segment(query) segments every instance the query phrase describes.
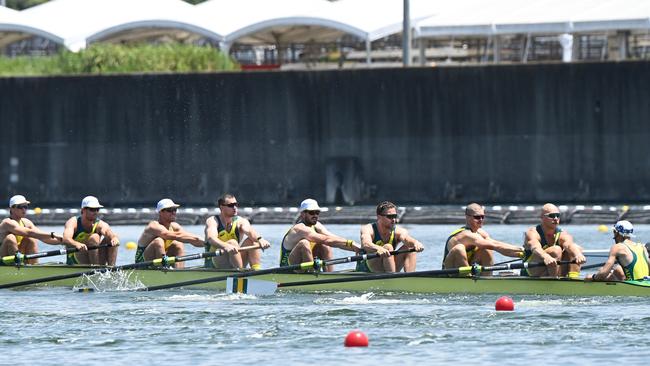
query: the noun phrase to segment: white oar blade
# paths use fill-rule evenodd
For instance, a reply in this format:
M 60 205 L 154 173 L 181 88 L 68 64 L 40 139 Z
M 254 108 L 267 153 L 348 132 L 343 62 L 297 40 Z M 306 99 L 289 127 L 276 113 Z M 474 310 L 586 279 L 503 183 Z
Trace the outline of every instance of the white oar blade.
M 228 277 L 226 284 L 226 292 L 230 294 L 231 293 L 240 293 L 256 295 L 271 295 L 275 293 L 277 289 L 277 283 L 269 281 L 258 280 L 246 278 L 238 278 Z

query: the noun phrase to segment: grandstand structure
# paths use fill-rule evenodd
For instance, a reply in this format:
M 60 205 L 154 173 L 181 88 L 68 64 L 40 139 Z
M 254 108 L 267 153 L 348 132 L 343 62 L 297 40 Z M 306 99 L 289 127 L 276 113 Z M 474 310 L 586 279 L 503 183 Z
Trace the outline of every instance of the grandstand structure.
M 341 0 L 333 2 L 322 0 L 210 0 L 194 6 L 181 0 L 54 0 L 22 11 L 0 7 L 0 48 L 5 56 L 46 55 L 65 49 L 76 52 L 98 42 L 125 43 L 147 42 L 151 43 L 178 42 L 212 46 L 227 52 L 246 68 L 330 68 L 402 65 L 402 36 L 403 0 Z M 413 65 L 441 65 L 465 63 L 521 63 L 547 61 L 561 62 L 642 59 L 650 58 L 650 0 L 410 0 L 410 25 Z

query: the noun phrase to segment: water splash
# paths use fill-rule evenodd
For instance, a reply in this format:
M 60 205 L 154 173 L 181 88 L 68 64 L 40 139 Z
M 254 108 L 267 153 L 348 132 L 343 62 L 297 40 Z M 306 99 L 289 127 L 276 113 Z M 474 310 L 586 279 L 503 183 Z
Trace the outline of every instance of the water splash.
M 130 291 L 139 289 L 145 287 L 143 283 L 139 281 L 134 271 L 110 271 L 109 272 L 97 273 L 89 276 L 87 275 L 82 276 L 75 286 L 73 288 L 74 291 L 80 291 L 90 289 L 96 292 L 119 291 Z
M 372 292 L 366 293 L 357 296 L 352 296 L 341 299 L 331 298 L 320 298 L 315 300 L 314 303 L 319 304 L 344 304 L 348 305 L 361 304 L 425 304 L 431 302 L 427 299 L 420 299 L 416 298 L 412 299 L 396 298 L 374 298 L 377 296 Z
M 257 299 L 257 297 L 253 295 L 249 294 L 233 293 L 228 294 L 226 293 L 213 293 L 209 294 L 199 294 L 177 295 L 173 295 L 168 298 L 168 300 L 173 301 L 177 301 L 181 302 L 186 301 L 221 301 L 219 302 L 228 301 L 233 301 L 246 300 Z

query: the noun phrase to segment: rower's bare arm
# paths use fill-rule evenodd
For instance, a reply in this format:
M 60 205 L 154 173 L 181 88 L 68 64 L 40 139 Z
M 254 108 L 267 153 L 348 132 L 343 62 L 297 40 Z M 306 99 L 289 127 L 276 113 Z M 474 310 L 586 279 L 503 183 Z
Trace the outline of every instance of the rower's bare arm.
M 591 277 L 593 281 L 600 280 L 605 280 L 608 276 L 614 265 L 622 249 L 620 244 L 616 244 L 611 247 L 608 258 L 604 265 Z
M 481 240 L 487 242 L 487 248 L 494 250 L 501 254 L 505 256 L 517 258 L 523 257 L 524 251 L 522 247 L 499 241 L 489 238 L 491 239 L 483 239 Z
M 390 251 L 389 251 L 381 246 L 377 245 L 372 242 L 372 236 L 373 232 L 372 225 L 368 224 L 361 227 L 360 231 L 361 249 L 369 253 L 373 253 L 377 252 L 380 256 L 385 257 L 390 256 Z
M 218 238 L 218 225 L 214 217 L 211 217 L 206 220 L 206 227 L 205 231 L 206 241 L 211 245 L 215 246 L 220 249 L 223 249 L 227 251 L 236 251 L 236 247 L 235 249 L 234 246 L 223 241 Z
M 74 232 L 76 228 L 77 222 L 76 217 L 71 217 L 65 224 L 63 234 L 63 244 L 71 246 L 81 251 L 88 250 L 85 244 L 77 241 L 73 239 Z
M 574 258 L 577 264 L 582 264 L 586 262 L 586 259 L 582 252 L 581 247 L 575 243 L 572 236 L 566 232 L 562 232 L 560 238 L 560 244 L 564 250 L 568 252 L 571 258 Z
M 175 225 L 173 232 L 168 230 L 168 235 L 172 235 L 176 237 L 170 240 L 176 240 L 184 243 L 188 243 L 196 247 L 204 247 L 204 242 L 199 236 L 189 232 L 183 229 L 180 225 L 174 223 L 171 225 Z
M 258 233 L 252 226 L 248 220 L 241 217 L 237 222 L 239 223 L 240 231 L 250 238 L 253 242 L 258 244 L 261 249 L 266 249 L 270 247 L 270 243 L 260 235 Z
M 177 224 L 173 223 L 173 231 L 166 228 L 162 225 L 157 222 L 153 221 L 146 227 L 144 235 L 154 238 L 159 237 L 165 240 L 172 240 L 190 244 L 197 247 L 204 247 L 204 242 L 198 236 L 183 230 L 181 226 Z
M 360 247 L 360 245 L 351 240 L 346 239 L 332 234 L 328 232 L 330 235 L 320 232 L 316 232 L 312 230 L 308 227 L 304 225 L 296 225 L 295 230 L 304 238 L 310 241 L 329 246 L 351 251 L 357 251 Z
M 553 266 L 557 265 L 556 260 L 545 251 L 542 246 L 541 242 L 541 238 L 534 227 L 526 231 L 525 242 L 529 247 L 532 252 L 542 258 L 544 262 L 547 266 Z
M 405 249 L 414 249 L 418 252 L 422 252 L 424 250 L 424 246 L 417 240 L 411 236 L 409 234 L 407 230 L 399 227 L 396 229 L 396 233 L 398 240 L 404 243 Z
M 107 223 L 103 221 L 100 221 L 100 232 L 103 236 L 109 240 L 111 246 L 118 246 L 119 244 L 119 238 Z
M 11 233 L 15 235 L 34 238 L 43 242 L 49 244 L 57 245 L 62 243 L 62 237 L 57 234 L 47 233 L 38 229 L 30 222 L 24 226 L 22 226 L 13 220 L 4 220 L 2 223 L 2 231 L 6 233 Z M 27 221 L 26 219 L 23 220 Z

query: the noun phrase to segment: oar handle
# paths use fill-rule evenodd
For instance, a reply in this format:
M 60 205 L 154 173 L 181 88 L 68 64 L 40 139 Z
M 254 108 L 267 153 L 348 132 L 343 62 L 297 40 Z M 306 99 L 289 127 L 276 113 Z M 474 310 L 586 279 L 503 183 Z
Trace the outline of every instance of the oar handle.
M 161 258 L 143 262 L 135 263 L 121 266 L 117 269 L 133 269 L 151 266 L 156 267 L 165 267 L 170 266 L 176 263 L 192 260 L 210 258 L 224 255 L 227 251 L 220 249 L 213 252 L 204 252 L 181 256 L 177 257 L 171 256 L 172 257 L 164 256 Z M 240 248 L 239 251 L 246 251 L 260 248 L 260 246 L 254 245 Z
M 356 262 L 363 260 L 373 259 L 380 257 L 380 254 L 376 253 L 371 253 L 360 255 L 346 257 L 329 260 L 318 261 L 314 261 L 314 267 L 317 271 L 321 269 L 325 266 L 345 263 Z M 390 251 L 390 255 L 397 255 L 409 253 L 417 251 L 413 248 L 405 250 L 398 250 Z M 313 262 L 305 262 L 310 264 Z
M 471 272 L 473 275 L 477 275 L 481 272 L 487 272 L 504 270 L 533 268 L 547 266 L 542 262 L 525 262 L 523 263 L 509 263 L 500 265 L 490 266 L 483 266 L 475 265 L 468 268 L 472 268 Z M 556 261 L 557 265 L 563 265 L 575 263 L 575 261 Z
M 30 254 L 23 254 L 18 252 L 14 255 L 1 257 L 1 260 L 4 264 L 9 265 L 23 265 L 26 260 L 35 259 L 53 256 L 64 255 L 77 252 L 80 250 L 76 248 L 64 248 L 61 249 L 49 251 Z M 96 247 L 89 248 L 86 250 L 96 250 L 101 248 L 110 247 L 110 244 L 103 244 Z

